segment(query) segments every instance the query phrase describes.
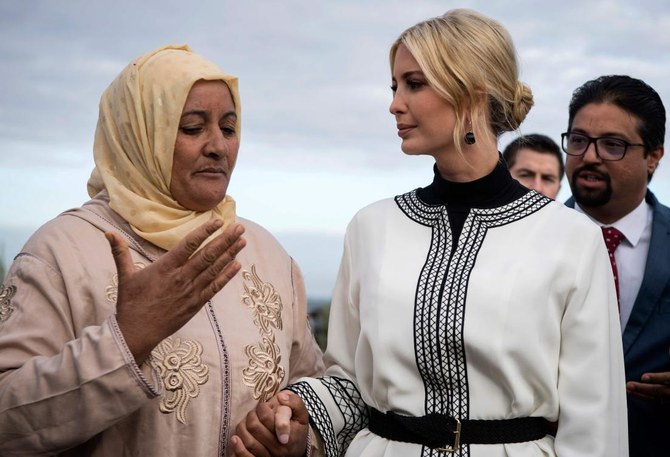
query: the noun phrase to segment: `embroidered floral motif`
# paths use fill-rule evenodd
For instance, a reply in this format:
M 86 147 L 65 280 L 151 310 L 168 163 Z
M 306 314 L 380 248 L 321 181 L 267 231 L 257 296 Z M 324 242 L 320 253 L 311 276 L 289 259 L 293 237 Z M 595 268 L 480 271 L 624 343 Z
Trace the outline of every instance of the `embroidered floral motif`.
M 118 296 L 118 274 L 114 274 L 112 278 L 112 283 L 106 287 L 106 296 L 108 301 L 112 303 L 116 303 Z M 134 265 L 137 270 L 143 269 L 147 265 L 140 263 L 135 263 Z
M 285 375 L 285 369 L 280 365 L 281 359 L 280 349 L 275 341 L 274 334 L 269 337 L 263 337 L 263 342 L 256 346 L 248 345 L 245 348 L 245 353 L 249 359 L 249 366 L 243 370 L 244 380 L 245 384 L 253 389 L 253 395 L 256 400 L 263 401 L 269 400 L 277 391 Z
M 0 285 L 0 323 L 6 321 L 12 313 L 14 309 L 14 306 L 11 301 L 16 292 L 16 287 L 12 285 L 13 286 L 8 286 Z
M 160 411 L 164 413 L 171 413 L 176 411 L 177 420 L 186 425 L 186 410 L 191 399 L 197 397 L 201 391 L 199 386 L 206 383 L 209 378 L 209 367 L 203 364 L 201 357 L 203 348 L 200 342 L 168 337 L 159 344 L 152 352 L 152 363 L 160 372 L 166 391 L 160 403 Z
M 258 328 L 262 341 L 258 345 L 245 345 L 245 352 L 249 361 L 248 367 L 243 370 L 243 379 L 245 384 L 253 389 L 253 397 L 260 401 L 267 401 L 277 392 L 285 376 L 285 369 L 280 365 L 281 361 L 280 347 L 276 343 L 274 331 L 283 329 L 282 315 L 283 305 L 280 296 L 271 284 L 263 282 L 256 272 L 255 264 L 251 266 L 251 271 L 243 271 L 242 275 L 245 282 L 244 287 L 245 293 L 241 296 L 242 303 L 252 310 L 253 316 L 253 322 Z
M 255 265 L 251 267 L 251 272 L 243 271 L 242 275 L 245 281 L 244 288 L 245 292 L 242 296 L 242 302 L 254 311 L 254 324 L 260 327 L 261 334 L 266 335 L 270 333 L 270 326 L 280 330 L 283 327 L 281 314 L 283 307 L 280 296 L 272 285 L 261 280 L 257 273 Z

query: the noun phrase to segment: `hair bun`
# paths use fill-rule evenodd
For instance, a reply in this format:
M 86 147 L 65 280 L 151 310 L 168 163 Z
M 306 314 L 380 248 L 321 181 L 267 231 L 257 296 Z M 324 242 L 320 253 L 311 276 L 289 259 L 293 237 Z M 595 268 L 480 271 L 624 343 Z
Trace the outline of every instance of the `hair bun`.
M 513 106 L 513 114 L 514 118 L 513 120 L 516 125 L 513 126 L 514 129 L 518 128 L 521 123 L 523 122 L 534 103 L 532 91 L 528 85 L 520 81 L 517 81 L 514 97 Z

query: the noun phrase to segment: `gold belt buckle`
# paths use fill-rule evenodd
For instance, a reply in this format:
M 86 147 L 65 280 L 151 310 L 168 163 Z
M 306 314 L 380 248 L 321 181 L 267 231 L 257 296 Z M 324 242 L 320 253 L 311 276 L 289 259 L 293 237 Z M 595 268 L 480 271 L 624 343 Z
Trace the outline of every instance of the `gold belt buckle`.
M 460 448 L 461 421 L 457 418 L 454 418 L 456 422 L 456 430 L 452 432 L 455 435 L 454 440 L 454 445 L 450 447 L 446 445 L 443 447 L 437 448 L 437 450 L 442 452 L 453 453 L 457 452 Z

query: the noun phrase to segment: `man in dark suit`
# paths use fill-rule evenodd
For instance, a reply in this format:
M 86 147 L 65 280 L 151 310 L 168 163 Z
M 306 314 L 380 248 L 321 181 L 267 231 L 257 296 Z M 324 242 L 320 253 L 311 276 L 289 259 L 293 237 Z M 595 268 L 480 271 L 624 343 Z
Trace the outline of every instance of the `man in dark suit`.
M 662 205 L 648 189 L 648 184 L 663 155 L 666 117 L 663 104 L 657 92 L 642 81 L 626 76 L 604 76 L 586 83 L 574 91 L 569 107 L 568 131 L 562 135 L 562 148 L 567 155 L 566 172 L 573 197 L 565 203 L 584 213 L 602 227 L 611 260 L 619 299 L 628 397 L 629 445 L 631 457 L 667 457 L 670 453 L 670 315 L 670 208 Z

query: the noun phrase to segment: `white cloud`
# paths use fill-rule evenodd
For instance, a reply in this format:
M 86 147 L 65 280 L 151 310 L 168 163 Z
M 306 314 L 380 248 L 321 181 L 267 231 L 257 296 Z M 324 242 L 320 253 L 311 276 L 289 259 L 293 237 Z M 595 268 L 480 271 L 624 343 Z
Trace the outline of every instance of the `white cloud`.
M 0 94 L 0 178 L 9 192 L 3 192 L 2 208 L 22 223 L 36 226 L 61 211 L 86 199 L 85 185 L 92 166 L 92 147 L 99 97 L 109 83 L 133 57 L 168 43 L 186 43 L 240 78 L 243 107 L 242 153 L 230 191 L 239 199 L 241 214 L 251 215 L 272 230 L 335 231 L 339 233 L 356 210 L 371 201 L 429 183 L 432 178 L 431 161 L 403 156 L 388 108 L 391 99 L 388 54 L 389 46 L 402 30 L 420 20 L 441 14 L 452 5 L 439 1 L 372 0 L 331 2 L 312 0 L 222 2 L 215 0 L 189 3 L 175 0 L 115 0 L 112 4 L 82 0 L 0 1 L 0 65 L 3 70 L 3 90 Z M 670 107 L 670 5 L 667 0 L 539 2 L 528 0 L 501 2 L 466 1 L 460 3 L 494 17 L 507 27 L 517 46 L 523 79 L 533 88 L 536 103 L 521 131 L 546 133 L 557 141 L 567 125 L 567 107 L 572 90 L 588 79 L 607 73 L 627 73 L 651 83 Z M 670 202 L 670 168 L 663 163 L 652 184 L 662 201 Z M 268 203 L 268 196 L 281 195 L 280 201 Z M 513 136 L 508 134 L 501 139 L 501 149 Z

